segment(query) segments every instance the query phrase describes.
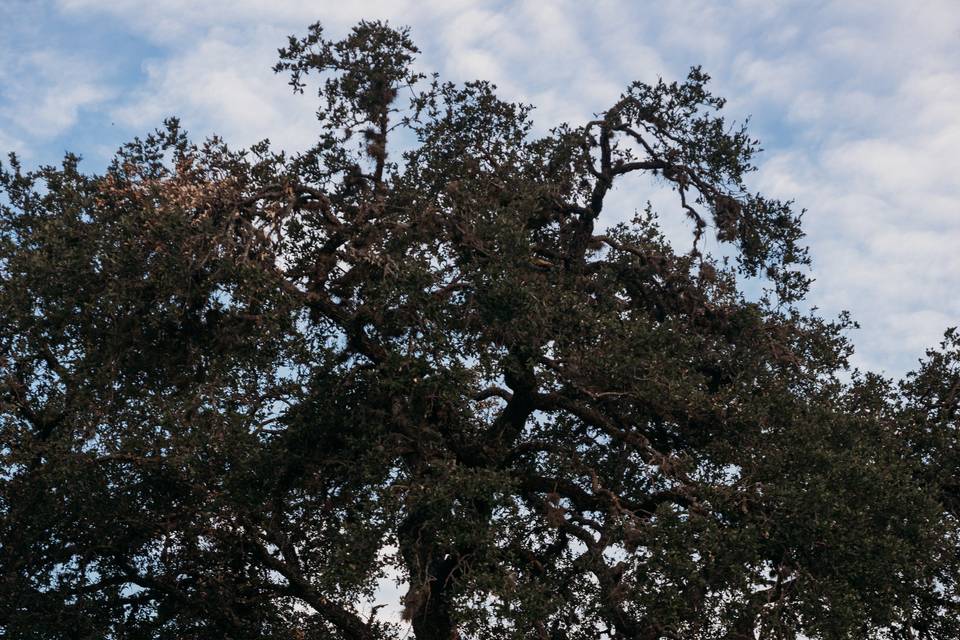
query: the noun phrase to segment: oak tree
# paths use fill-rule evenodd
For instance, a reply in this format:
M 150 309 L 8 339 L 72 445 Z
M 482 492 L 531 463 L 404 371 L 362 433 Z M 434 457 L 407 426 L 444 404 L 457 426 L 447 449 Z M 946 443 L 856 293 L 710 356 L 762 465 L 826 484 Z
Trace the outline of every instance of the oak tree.
M 502 100 L 489 82 L 449 83 L 417 72 L 409 33 L 378 22 L 361 22 L 342 41 L 328 39 L 318 24 L 281 50 L 278 65 L 297 93 L 318 84 L 320 135 L 308 151 L 289 156 L 262 143 L 237 151 L 216 138 L 192 143 L 176 121 L 123 147 L 102 174 L 84 173 L 72 154 L 60 166 L 26 170 L 13 155 L 0 172 L 0 632 L 8 638 L 341 638 L 347 640 L 416 639 L 957 638 L 957 337 L 902 385 L 847 370 L 849 319 L 827 320 L 799 309 L 809 284 L 799 216 L 789 204 L 750 192 L 745 183 L 759 145 L 744 128 L 727 122 L 703 72 L 695 68 L 682 83 L 630 84 L 617 102 L 585 123 L 536 133 L 528 106 Z M 611 212 L 610 191 L 627 183 L 673 190 L 675 207 L 657 213 L 687 219 L 690 239 L 668 242 L 651 207 Z M 394 577 L 403 585 L 402 618 L 371 614 L 361 603 L 384 604 L 377 582 Z M 749 278 L 764 294 L 744 295 Z

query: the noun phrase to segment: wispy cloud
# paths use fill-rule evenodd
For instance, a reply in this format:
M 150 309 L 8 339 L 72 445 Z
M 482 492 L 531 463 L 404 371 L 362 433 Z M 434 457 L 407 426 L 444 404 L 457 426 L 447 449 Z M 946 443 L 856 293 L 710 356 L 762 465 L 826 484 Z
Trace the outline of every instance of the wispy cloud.
M 125 127 L 148 129 L 166 115 L 179 114 L 196 134 L 222 133 L 230 142 L 244 145 L 266 136 L 285 148 L 304 148 L 314 132 L 311 100 L 295 96 L 268 70 L 287 33 L 301 33 L 309 23 L 320 18 L 332 34 L 343 33 L 355 20 L 379 18 L 410 26 L 423 51 L 421 66 L 459 80 L 480 77 L 496 81 L 505 97 L 537 105 L 535 119 L 542 130 L 562 120 L 582 120 L 611 103 L 630 80 L 679 79 L 690 65 L 701 64 L 714 76 L 716 92 L 729 98 L 728 112 L 739 120 L 753 113 L 752 127 L 768 147 L 753 185 L 771 196 L 794 199 L 809 211 L 805 219 L 814 256 L 816 282 L 810 301 L 829 315 L 850 308 L 864 328 L 853 335 L 860 365 L 902 374 L 946 326 L 960 323 L 960 257 L 960 163 L 955 152 L 960 136 L 960 6 L 953 0 L 926 0 L 916 3 L 859 0 L 805 1 L 738 0 L 731 2 L 636 3 L 623 0 L 577 2 L 411 0 L 304 3 L 298 0 L 231 0 L 141 2 L 133 0 L 60 0 L 55 4 L 63 20 L 101 16 L 119 31 L 148 41 L 155 52 L 139 61 L 140 75 L 123 83 L 103 83 L 96 75 L 98 60 L 76 59 L 74 71 L 45 66 L 42 52 L 12 66 L 4 61 L 0 74 L 49 79 L 23 79 L 0 98 L 0 117 L 13 124 L 0 134 L 28 146 L 41 137 L 69 135 L 80 111 L 99 109 Z M 667 225 L 678 226 L 681 216 L 663 191 L 641 181 L 617 191 L 609 220 L 627 218 L 649 198 L 660 208 Z
M 13 70 L 8 69 L 0 74 L 0 81 L 4 82 L 2 115 L 27 134 L 36 137 L 48 138 L 62 134 L 77 122 L 79 109 L 93 107 L 110 96 L 110 92 L 96 80 L 96 73 L 92 66 L 56 51 L 48 50 L 40 50 L 17 55 L 18 63 Z
M 166 58 L 146 61 L 144 82 L 113 108 L 111 112 L 118 122 L 140 129 L 152 128 L 166 116 L 180 115 L 187 125 L 202 134 L 220 134 L 231 144 L 244 146 L 268 137 L 281 148 L 305 149 L 316 129 L 315 108 L 309 101 L 295 97 L 282 80 L 274 77 L 266 61 L 275 55 L 279 35 L 268 29 L 254 31 L 249 38 L 237 39 L 234 34 L 213 29 L 209 34 L 192 42 L 191 46 Z
M 64 134 L 77 122 L 79 113 L 83 108 L 93 108 L 110 97 L 111 91 L 97 80 L 96 62 L 75 59 L 65 52 L 49 49 L 38 49 L 14 54 L 8 50 L 1 53 L 5 60 L 15 61 L 0 66 L 0 142 L 13 143 L 19 137 L 30 139 L 50 139 Z

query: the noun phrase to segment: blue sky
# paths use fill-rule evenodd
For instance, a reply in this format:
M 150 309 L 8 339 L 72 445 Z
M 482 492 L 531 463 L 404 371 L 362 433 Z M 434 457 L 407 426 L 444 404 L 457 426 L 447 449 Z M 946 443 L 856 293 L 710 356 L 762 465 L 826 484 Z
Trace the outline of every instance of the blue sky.
M 495 80 L 504 96 L 536 105 L 535 120 L 542 130 L 561 121 L 577 122 L 611 104 L 631 80 L 681 79 L 690 65 L 701 64 L 714 78 L 714 91 L 729 98 L 727 113 L 738 121 L 751 116 L 751 130 L 766 148 L 750 184 L 768 196 L 793 199 L 804 209 L 816 280 L 809 302 L 830 317 L 848 308 L 863 327 L 852 334 L 858 366 L 901 376 L 948 326 L 960 324 L 960 31 L 960 3 L 955 0 L 798 2 L 759 0 L 647 2 L 629 1 L 330 0 L 0 0 L 0 151 L 16 150 L 28 164 L 56 162 L 67 149 L 82 155 L 89 170 L 99 170 L 120 143 L 155 128 L 167 115 L 178 115 L 196 137 L 217 133 L 239 147 L 269 136 L 276 146 L 293 150 L 307 147 L 316 128 L 310 96 L 296 96 L 269 70 L 286 36 L 319 19 L 333 36 L 344 33 L 358 18 L 378 18 L 409 25 L 423 53 L 418 64 L 454 80 L 481 78 Z M 628 218 L 650 198 L 669 227 L 681 217 L 668 195 L 639 182 L 617 192 L 607 223 Z

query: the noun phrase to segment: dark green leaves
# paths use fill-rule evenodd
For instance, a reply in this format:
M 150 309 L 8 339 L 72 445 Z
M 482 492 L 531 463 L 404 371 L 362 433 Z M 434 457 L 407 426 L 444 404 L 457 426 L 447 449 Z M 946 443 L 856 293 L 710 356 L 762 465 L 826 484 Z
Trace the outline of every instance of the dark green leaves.
M 956 637 L 957 341 L 954 332 L 898 390 L 877 376 L 847 375 L 849 318 L 831 322 L 795 309 L 808 284 L 799 215 L 786 203 L 750 194 L 744 182 L 759 146 L 743 127 L 727 124 L 699 68 L 680 83 L 632 84 L 617 103 L 581 128 L 563 125 L 534 140 L 528 106 L 502 100 L 487 81 L 455 85 L 413 71 L 414 48 L 407 31 L 363 21 L 341 41 L 326 40 L 319 24 L 281 50 L 278 66 L 301 93 L 309 74 L 318 75 L 322 133 L 312 150 L 291 159 L 262 143 L 236 152 L 217 139 L 194 145 L 175 121 L 123 147 L 104 175 L 85 175 L 76 157 L 29 173 L 13 157 L 0 176 L 0 632 L 14 638 L 401 638 L 411 629 L 417 638 L 873 638 Z M 666 182 L 678 195 L 674 211 L 691 219 L 693 248 L 667 243 L 652 210 L 605 231 L 596 228 L 613 186 L 643 175 Z M 403 620 L 367 616 L 361 603 L 386 597 L 376 586 L 395 577 L 405 595 L 392 599 Z M 738 274 L 761 278 L 771 299 L 750 303 L 737 288 Z M 737 265 L 701 253 L 701 239 L 711 228 Z

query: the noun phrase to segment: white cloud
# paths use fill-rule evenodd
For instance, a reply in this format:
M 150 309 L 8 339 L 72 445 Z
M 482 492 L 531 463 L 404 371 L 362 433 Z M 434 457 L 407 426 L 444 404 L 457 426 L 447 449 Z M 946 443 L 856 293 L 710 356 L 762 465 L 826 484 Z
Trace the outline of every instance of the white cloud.
M 761 174 L 761 186 L 778 195 L 795 197 L 811 210 L 807 224 L 817 268 L 818 283 L 811 299 L 830 313 L 849 307 L 864 327 L 854 338 L 859 348 L 858 363 L 902 374 L 927 346 L 935 344 L 946 327 L 960 323 L 960 309 L 953 294 L 960 285 L 960 265 L 955 248 L 960 245 L 960 163 L 954 150 L 960 141 L 960 113 L 955 109 L 960 93 L 960 66 L 951 54 L 957 39 L 946 40 L 942 24 L 931 30 L 927 17 L 916 18 L 895 7 L 882 7 L 874 17 L 880 36 L 870 36 L 865 20 L 831 30 L 817 48 L 791 54 L 812 61 L 828 75 L 833 62 L 839 62 L 840 79 L 796 77 L 804 101 L 815 106 L 809 110 L 798 107 L 791 112 L 813 144 L 770 159 Z M 943 13 L 941 23 L 959 25 L 960 7 Z M 899 24 L 905 33 L 926 36 L 915 40 L 895 34 L 890 24 Z M 953 68 L 944 68 L 943 60 L 950 60 Z
M 17 153 L 19 155 L 23 155 L 25 148 L 25 144 L 20 140 L 12 135 L 7 133 L 2 129 L 0 129 L 0 161 L 5 161 L 7 154 L 11 152 Z
M 302 149 L 308 146 L 315 127 L 314 106 L 311 101 L 294 96 L 283 80 L 274 76 L 267 62 L 276 50 L 275 44 L 281 37 L 274 28 L 253 29 L 248 38 L 240 39 L 220 29 L 212 29 L 206 36 L 191 43 L 190 47 L 161 60 L 152 60 L 144 63 L 145 83 L 114 108 L 113 115 L 118 121 L 129 126 L 144 129 L 158 125 L 164 117 L 175 115 L 182 117 L 185 126 L 199 135 L 221 134 L 231 145 L 245 146 L 268 137 L 280 147 Z
M 561 120 L 581 120 L 608 105 L 631 79 L 680 78 L 690 64 L 700 64 L 715 77 L 715 91 L 730 98 L 727 110 L 738 119 L 753 111 L 753 128 L 768 138 L 768 151 L 752 184 L 771 196 L 795 199 L 810 211 L 805 219 L 815 260 L 816 283 L 810 301 L 830 314 L 849 307 L 865 328 L 854 335 L 862 363 L 901 373 L 947 325 L 960 323 L 954 292 L 960 289 L 960 268 L 953 248 L 960 245 L 960 162 L 955 151 L 960 141 L 960 6 L 953 0 L 928 0 L 918 3 L 841 0 L 812 4 L 798 0 L 638 4 L 621 0 L 575 3 L 414 0 L 304 3 L 297 0 L 233 0 L 141 2 L 134 0 L 59 0 L 64 15 L 107 15 L 168 53 L 146 62 L 143 83 L 114 108 L 118 119 L 137 126 L 153 126 L 164 116 L 178 112 L 197 133 L 216 131 L 241 145 L 268 135 L 283 147 L 303 148 L 313 132 L 310 97 L 296 97 L 268 70 L 287 33 L 302 33 L 308 23 L 321 18 L 333 38 L 361 18 L 381 18 L 412 26 L 414 39 L 424 50 L 420 66 L 458 80 L 480 77 L 496 81 L 505 97 L 538 105 L 534 116 L 541 130 Z M 684 227 L 667 193 L 640 182 L 615 192 L 609 219 L 626 219 L 649 198 L 655 200 L 674 234 Z M 81 82 L 67 91 L 58 116 L 40 107 L 34 132 L 63 130 L 83 105 L 94 105 L 104 88 Z M 41 88 L 29 98 L 32 105 L 46 105 Z
M 92 108 L 108 99 L 112 92 L 99 81 L 97 63 L 72 57 L 68 52 L 50 49 L 39 49 L 12 55 L 7 51 L 0 52 L 8 60 L 15 61 L 0 67 L 0 127 L 19 130 L 22 134 L 42 139 L 49 139 L 64 133 L 76 123 L 81 109 Z

